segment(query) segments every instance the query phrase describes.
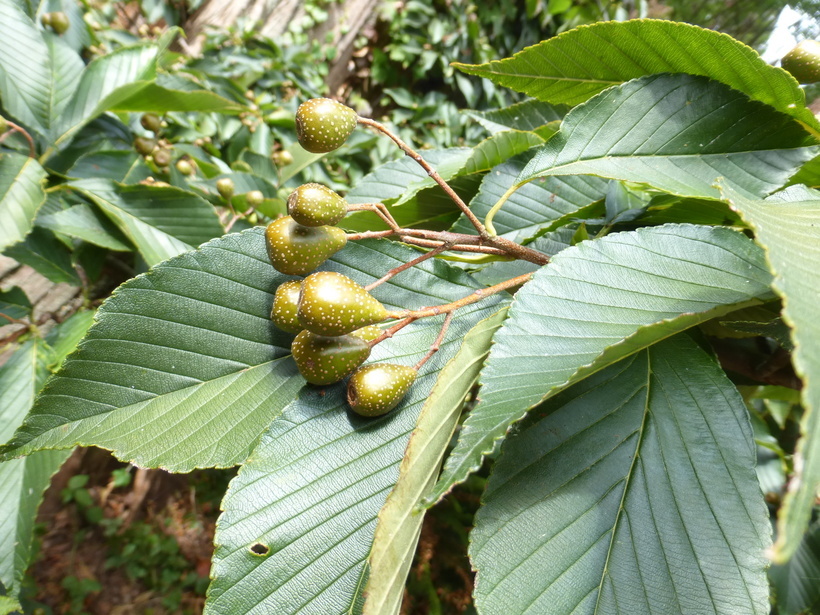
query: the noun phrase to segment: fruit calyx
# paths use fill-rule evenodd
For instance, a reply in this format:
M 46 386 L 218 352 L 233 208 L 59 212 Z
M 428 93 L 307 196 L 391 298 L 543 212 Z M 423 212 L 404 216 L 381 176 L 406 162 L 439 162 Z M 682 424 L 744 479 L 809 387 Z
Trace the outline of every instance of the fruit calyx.
M 351 135 L 357 124 L 358 116 L 352 109 L 334 100 L 326 98 L 315 98 L 302 103 L 298 108 L 296 114 L 296 128 L 298 141 L 304 149 L 312 153 L 326 153 L 339 148 L 347 139 Z
M 383 321 L 389 316 L 384 306 L 358 284 L 348 277 L 336 272 L 325 271 L 311 274 L 304 280 L 299 301 L 298 316 L 299 322 L 308 330 L 319 335 L 332 336 L 345 335 L 365 326 Z
M 298 224 L 289 215 L 270 222 L 265 232 L 267 250 L 270 261 L 276 270 L 287 275 L 304 275 L 313 271 L 327 259 L 346 245 L 348 238 L 342 229 L 331 226 L 309 227 Z

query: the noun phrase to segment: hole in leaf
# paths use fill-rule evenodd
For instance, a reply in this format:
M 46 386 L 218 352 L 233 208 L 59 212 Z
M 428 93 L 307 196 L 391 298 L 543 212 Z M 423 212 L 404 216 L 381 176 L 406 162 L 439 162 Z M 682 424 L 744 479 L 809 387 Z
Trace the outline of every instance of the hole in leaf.
M 270 547 L 262 543 L 257 542 L 250 546 L 250 552 L 255 555 L 260 556 L 265 556 L 269 555 L 270 551 Z

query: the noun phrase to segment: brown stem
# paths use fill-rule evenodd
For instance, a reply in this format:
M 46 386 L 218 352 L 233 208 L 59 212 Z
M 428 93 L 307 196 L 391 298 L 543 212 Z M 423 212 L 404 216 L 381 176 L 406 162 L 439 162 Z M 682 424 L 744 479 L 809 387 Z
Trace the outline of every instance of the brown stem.
M 549 261 L 549 256 L 535 250 L 522 246 L 514 241 L 491 234 L 459 196 L 422 156 L 386 127 L 377 121 L 368 118 L 358 117 L 358 123 L 371 127 L 381 132 L 391 139 L 401 149 L 421 166 L 427 173 L 448 195 L 477 230 L 479 242 L 502 250 L 512 257 L 545 266 Z
M 368 204 L 358 204 L 348 205 L 348 212 L 359 211 L 370 211 L 375 213 L 395 232 L 399 232 L 401 228 L 389 212 L 384 204 L 380 203 L 370 203 Z
M 11 134 L 14 132 L 19 132 L 26 138 L 29 144 L 29 157 L 36 158 L 36 148 L 32 137 L 23 127 L 7 119 L 6 121 L 11 130 L 0 136 L 0 143 Z
M 486 246 L 471 245 L 457 244 L 453 244 L 450 250 L 455 251 L 486 254 L 509 257 L 508 253 L 499 249 Z M 437 241 L 417 238 L 413 237 L 403 237 L 401 241 L 408 244 L 428 248 L 434 248 L 443 245 L 442 243 Z
M 388 271 L 383 277 L 364 287 L 364 290 L 369 292 L 374 288 L 387 281 L 399 273 L 408 269 L 423 261 L 433 257 L 446 250 L 452 248 L 452 244 L 445 243 L 407 262 Z
M 358 117 L 358 123 L 371 127 L 383 133 L 396 143 L 397 146 L 420 165 L 435 182 L 445 191 L 473 225 L 482 237 L 488 236 L 487 232 L 484 226 L 473 213 L 466 204 L 422 156 L 386 127 L 380 123 L 368 118 Z
M 393 312 L 388 312 L 388 318 L 405 319 L 409 318 L 418 319 L 452 312 L 460 308 L 482 300 L 492 295 L 527 282 L 532 277 L 533 273 L 527 273 L 486 288 L 480 289 L 469 295 L 461 299 L 451 303 L 425 308 L 418 310 L 404 310 Z
M 438 351 L 451 321 L 453 316 L 453 312 L 448 312 L 443 323 L 439 333 L 436 339 L 426 355 L 413 367 L 417 371 Z
M 368 343 L 371 348 L 385 340 L 391 337 L 400 330 L 413 322 L 417 318 L 411 317 L 404 318 L 398 323 L 387 329 L 378 337 Z

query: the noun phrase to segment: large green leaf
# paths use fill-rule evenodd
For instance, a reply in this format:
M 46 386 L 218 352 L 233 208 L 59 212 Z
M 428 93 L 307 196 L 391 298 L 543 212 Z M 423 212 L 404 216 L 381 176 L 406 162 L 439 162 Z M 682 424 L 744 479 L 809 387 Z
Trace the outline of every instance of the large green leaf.
M 68 178 L 81 179 L 102 178 L 129 184 L 138 183 L 152 175 L 152 171 L 145 162 L 144 158 L 134 150 L 106 150 L 97 151 L 81 156 L 66 174 Z
M 566 117 L 559 132 L 536 155 L 518 177 L 519 184 L 547 175 L 589 174 L 642 183 L 679 196 L 719 198 L 720 194 L 715 185 L 718 177 L 747 196 L 763 196 L 782 186 L 800 166 L 818 152 L 818 147 L 802 147 L 809 142 L 807 133 L 794 119 L 721 84 L 701 77 L 663 74 L 642 78 L 611 88 L 572 110 Z
M 507 310 L 503 309 L 479 323 L 465 336 L 462 346 L 441 372 L 423 408 L 409 441 L 401 463 L 398 481 L 380 512 L 369 560 L 369 574 L 364 591 L 366 598 L 362 615 L 398 615 L 404 591 L 404 584 L 418 540 L 424 515 L 417 507 L 425 493 L 434 485 L 442 459 L 449 444 L 461 413 L 465 400 L 476 381 L 489 351 L 493 336 L 506 318 Z
M 606 193 L 608 180 L 592 176 L 557 176 L 549 177 L 544 180 L 527 183 L 513 193 L 492 221 L 499 235 L 514 235 L 518 237 L 531 237 L 551 222 L 563 216 L 574 213 L 596 201 L 603 199 Z M 532 157 L 532 152 L 527 152 L 512 158 L 496 167 L 484 177 L 478 194 L 470 203 L 470 209 L 482 220 L 505 192 L 512 187 L 516 179 Z M 463 215 L 452 229 L 458 232 L 475 232 L 474 227 Z
M 459 171 L 459 175 L 488 171 L 509 159 L 528 150 L 533 147 L 544 143 L 544 139 L 531 132 L 510 130 L 494 134 L 475 146 L 472 150 L 463 168 Z
M 120 91 L 116 101 L 110 104 L 109 109 L 113 111 L 125 112 L 130 111 L 165 113 L 171 111 L 183 112 L 188 111 L 232 113 L 241 112 L 245 107 L 207 90 L 200 89 L 194 90 L 183 90 L 164 87 L 153 81 L 136 81 Z
M 360 418 L 347 409 L 343 384 L 326 387 L 307 387 L 269 428 L 230 487 L 222 506 L 224 513 L 218 521 L 211 583 L 205 613 L 339 614 L 359 610 L 377 516 L 397 478 L 408 438 L 443 366 L 453 357 L 467 334 L 477 322 L 495 313 L 504 299 L 496 295 L 459 313 L 448 331 L 441 349 L 420 371 L 419 377 L 400 406 L 386 415 L 371 419 Z M 404 305 L 428 305 L 456 299 L 472 292 L 477 286 L 467 275 L 443 263 L 428 261 L 394 278 L 397 284 L 379 286 L 373 293 Z M 337 268 L 363 282 L 406 259 L 413 252 L 389 242 L 356 243 L 337 254 Z M 437 335 L 442 318 L 422 319 L 375 348 L 370 362 L 387 361 L 410 365 L 421 359 Z
M 50 32 L 38 30 L 28 16 L 13 3 L 3 1 L 0 5 L 0 38 L 3 42 L 0 52 L 0 94 L 5 109 L 13 116 L 33 130 L 45 135 L 59 117 L 72 95 L 84 65 L 80 57 L 58 36 Z
M 539 407 L 515 435 L 507 439 L 491 476 L 471 539 L 471 557 L 477 572 L 475 594 L 477 608 L 483 615 L 516 615 L 525 613 L 578 614 L 769 614 L 765 549 L 770 545 L 771 527 L 754 470 L 755 449 L 743 399 L 715 361 L 684 335 L 660 343 L 608 368 Z
M 669 225 L 613 234 L 596 241 L 587 241 L 560 252 L 518 292 L 505 325 L 496 336 L 488 363 L 481 376 L 480 402 L 468 415 L 453 453 L 447 458 L 442 476 L 430 500 L 436 499 L 478 467 L 483 456 L 492 451 L 511 425 L 537 403 L 598 370 L 678 332 L 725 313 L 770 297 L 771 278 L 761 249 L 743 235 L 733 230 L 689 225 Z
M 158 49 L 155 45 L 141 45 L 119 49 L 109 54 L 96 58 L 85 68 L 75 89 L 74 95 L 50 132 L 51 140 L 56 147 L 61 147 L 85 124 L 133 93 L 133 82 L 153 79 L 156 75 L 156 60 Z M 50 149 L 46 156 L 52 153 Z
M 774 288 L 783 300 L 783 318 L 791 327 L 794 346 L 792 358 L 795 369 L 803 380 L 802 401 L 805 410 L 801 423 L 802 436 L 798 444 L 794 466 L 795 474 L 790 482 L 778 523 L 778 537 L 774 551 L 776 561 L 785 561 L 795 551 L 808 524 L 820 487 L 820 322 L 817 311 L 820 300 L 820 273 L 817 268 L 820 258 L 820 192 L 795 186 L 764 201 L 747 199 L 735 191 L 727 190 L 726 194 L 730 203 L 755 231 L 756 240 L 765 248 L 767 258 L 774 275 Z
M 475 66 L 456 63 L 456 67 L 467 73 L 481 76 L 544 101 L 576 105 L 609 87 L 643 76 L 658 73 L 686 73 L 703 76 L 722 82 L 754 99 L 765 103 L 817 129 L 820 125 L 807 108 L 804 94 L 793 77 L 781 69 L 770 66 L 760 58 L 754 50 L 724 34 L 682 23 L 654 20 L 635 20 L 624 22 L 604 22 L 576 28 L 524 50 L 510 58 Z
M 17 459 L 0 463 L 0 582 L 16 596 L 32 554 L 34 525 L 38 506 L 52 475 L 68 455 L 69 451 L 42 451 L 23 459 Z M 53 329 L 48 339 L 55 345 L 51 347 L 42 340 L 30 340 L 19 348 L 0 369 L 0 441 L 6 441 L 23 420 L 48 374 L 48 365 L 59 362 L 75 345 L 90 324 L 90 313 L 79 313 Z
M 70 182 L 70 186 L 94 201 L 137 248 L 147 263 L 152 265 L 177 255 L 222 234 L 223 230 L 213 207 L 201 197 L 178 188 L 146 185 L 125 185 L 102 179 L 89 179 Z
M 37 210 L 45 201 L 46 196 L 42 185 L 46 175 L 45 171 L 36 160 L 22 155 L 9 153 L 0 155 L 0 217 L 4 221 L 0 228 L 0 251 L 20 241 L 30 232 Z

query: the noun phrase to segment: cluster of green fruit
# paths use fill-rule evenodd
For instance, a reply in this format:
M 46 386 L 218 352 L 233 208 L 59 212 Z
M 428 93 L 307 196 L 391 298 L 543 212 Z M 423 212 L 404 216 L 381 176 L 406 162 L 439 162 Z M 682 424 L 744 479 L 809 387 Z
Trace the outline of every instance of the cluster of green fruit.
M 308 382 L 318 385 L 329 385 L 340 381 L 352 373 L 347 388 L 348 403 L 355 412 L 364 416 L 379 416 L 394 408 L 406 394 L 416 378 L 417 368 L 391 364 L 376 364 L 360 367 L 369 356 L 373 345 L 382 335 L 382 331 L 374 325 L 391 317 L 387 309 L 365 289 L 347 276 L 331 271 L 311 272 L 346 244 L 347 238 L 343 230 L 335 226 L 347 213 L 347 203 L 343 198 L 328 188 L 319 184 L 306 184 L 296 189 L 288 198 L 288 215 L 269 224 L 265 233 L 268 255 L 275 269 L 287 275 L 307 275 L 305 279 L 285 282 L 276 289 L 271 315 L 272 322 L 282 330 L 296 334 L 291 350 L 299 371 Z

